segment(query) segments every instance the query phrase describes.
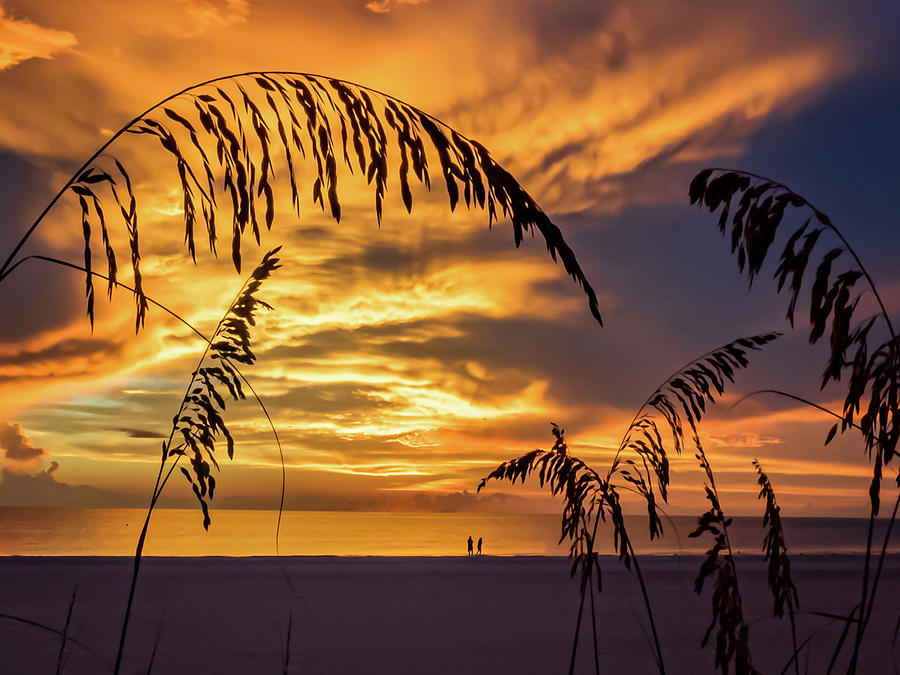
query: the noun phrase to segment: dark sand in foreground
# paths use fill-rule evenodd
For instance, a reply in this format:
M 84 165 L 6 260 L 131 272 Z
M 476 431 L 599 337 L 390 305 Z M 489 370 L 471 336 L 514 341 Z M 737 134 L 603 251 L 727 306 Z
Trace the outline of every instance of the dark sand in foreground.
M 154 558 L 144 561 L 126 659 L 126 673 L 145 673 L 158 629 L 163 626 L 153 673 L 281 673 L 282 645 L 290 611 L 293 615 L 291 673 L 566 673 L 578 606 L 577 583 L 568 577 L 569 562 L 562 558 L 484 558 Z M 72 588 L 79 585 L 71 633 L 112 661 L 130 574 L 130 560 L 122 558 L 12 558 L 0 558 L 0 611 L 62 628 Z M 700 558 L 683 556 L 643 558 L 670 673 L 713 673 L 713 651 L 698 647 L 710 613 L 709 592 L 698 598 L 691 589 Z M 643 606 L 635 579 L 613 559 L 603 559 L 604 589 L 597 606 L 601 673 L 654 673 Z M 788 622 L 773 622 L 763 559 L 740 555 L 738 564 L 756 666 L 764 673 L 779 673 L 791 650 Z M 857 601 L 862 556 L 794 556 L 794 574 L 800 591 L 801 611 L 845 612 Z M 0 673 L 54 673 L 60 638 L 3 619 L 0 634 Z M 892 556 L 887 563 L 860 673 L 893 673 L 890 643 L 900 608 L 900 557 Z M 821 628 L 812 643 L 810 673 L 824 673 L 840 625 L 805 613 L 798 616 L 800 639 Z M 73 647 L 66 663 L 65 673 L 101 673 L 107 669 L 94 657 Z M 582 633 L 577 673 L 594 672 L 590 632 Z M 296 597 L 285 581 L 286 574 L 296 589 Z

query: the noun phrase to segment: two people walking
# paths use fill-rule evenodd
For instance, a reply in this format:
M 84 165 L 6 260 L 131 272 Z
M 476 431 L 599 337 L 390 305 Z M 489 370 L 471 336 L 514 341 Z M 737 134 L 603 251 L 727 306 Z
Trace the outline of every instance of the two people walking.
M 469 556 L 476 555 L 481 555 L 482 553 L 483 540 L 480 536 L 477 541 L 477 552 L 473 552 L 473 539 L 470 535 L 467 540 L 467 548 Z

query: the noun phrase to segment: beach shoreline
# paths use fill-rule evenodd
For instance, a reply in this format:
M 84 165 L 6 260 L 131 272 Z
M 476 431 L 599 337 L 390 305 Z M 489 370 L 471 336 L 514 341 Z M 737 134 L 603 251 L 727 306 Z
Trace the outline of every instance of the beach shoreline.
M 124 672 L 145 672 L 158 633 L 159 644 L 152 673 L 216 672 L 220 673 L 281 672 L 282 651 L 290 615 L 292 672 L 333 673 L 550 673 L 567 671 L 578 607 L 578 583 L 569 576 L 570 561 L 560 556 L 487 556 L 445 556 L 147 557 L 142 568 Z M 0 611 L 61 628 L 74 586 L 79 588 L 71 628 L 72 636 L 112 659 L 132 562 L 127 557 L 6 557 L 0 558 Z M 710 589 L 698 597 L 691 587 L 702 557 L 689 554 L 641 557 L 670 673 L 713 673 L 713 649 L 699 646 L 710 615 Z M 653 673 L 653 658 L 645 635 L 646 619 L 635 578 L 612 556 L 601 557 L 603 590 L 596 605 L 601 672 Z M 819 630 L 811 645 L 811 673 L 837 636 L 840 626 L 808 612 L 847 612 L 857 599 L 863 556 L 854 554 L 815 554 L 791 558 L 803 612 L 797 617 L 802 637 Z M 761 555 L 740 555 L 737 562 L 756 666 L 763 672 L 779 672 L 791 651 L 788 623 L 772 620 L 765 565 Z M 59 647 L 58 636 L 6 620 L 0 638 L 0 663 L 21 674 L 52 672 Z M 867 645 L 889 645 L 896 612 L 890 599 L 900 590 L 900 555 L 887 558 Z M 99 659 L 77 648 L 70 648 L 65 673 L 104 672 Z M 593 650 L 587 623 L 581 635 L 577 672 L 593 673 Z M 889 649 L 873 650 L 861 673 L 892 673 Z

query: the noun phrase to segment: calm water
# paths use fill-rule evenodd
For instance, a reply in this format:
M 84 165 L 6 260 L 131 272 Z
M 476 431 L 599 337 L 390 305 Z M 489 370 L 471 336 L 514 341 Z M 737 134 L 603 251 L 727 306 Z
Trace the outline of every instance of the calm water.
M 483 537 L 485 555 L 565 555 L 568 547 L 558 544 L 559 518 L 554 515 L 485 515 L 450 513 L 374 513 L 297 511 L 284 513 L 280 543 L 281 555 L 404 556 L 464 555 L 467 536 Z M 138 509 L 65 509 L 0 507 L 0 555 L 84 555 L 113 556 L 132 555 L 144 513 Z M 144 554 L 167 556 L 246 556 L 274 554 L 275 512 L 251 510 L 221 510 L 214 512 L 210 532 L 203 531 L 197 510 L 160 509 L 154 513 Z M 838 518 L 785 518 L 786 535 L 792 553 L 850 553 L 865 550 L 865 520 Z M 675 517 L 664 538 L 651 543 L 646 538 L 644 521 L 636 516 L 628 523 L 638 552 L 652 554 L 701 553 L 709 546 L 708 541 L 687 538 L 696 520 L 692 517 Z M 763 531 L 758 518 L 736 518 L 730 531 L 737 550 L 747 553 L 759 553 Z M 612 540 L 603 542 L 602 552 L 612 553 Z M 883 522 L 875 533 L 883 532 Z

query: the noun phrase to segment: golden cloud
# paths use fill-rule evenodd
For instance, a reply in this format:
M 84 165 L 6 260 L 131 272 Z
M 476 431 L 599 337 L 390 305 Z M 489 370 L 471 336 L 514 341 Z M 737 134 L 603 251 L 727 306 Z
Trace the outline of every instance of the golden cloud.
M 50 59 L 59 54 L 71 51 L 77 43 L 76 36 L 69 32 L 47 28 L 27 20 L 8 15 L 2 6 L 0 6 L 0 70 L 9 69 L 27 60 L 35 58 Z
M 365 4 L 365 8 L 376 14 L 390 13 L 395 7 L 406 5 L 415 5 L 422 4 L 430 0 L 371 0 Z

